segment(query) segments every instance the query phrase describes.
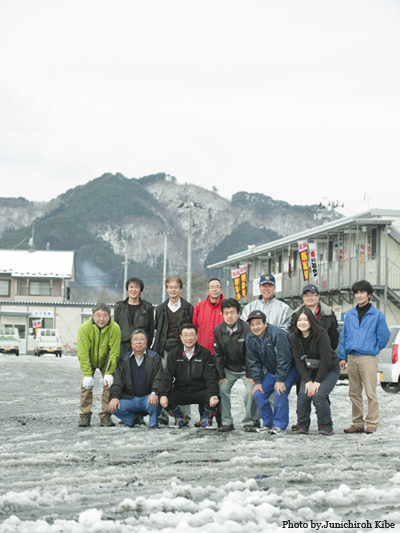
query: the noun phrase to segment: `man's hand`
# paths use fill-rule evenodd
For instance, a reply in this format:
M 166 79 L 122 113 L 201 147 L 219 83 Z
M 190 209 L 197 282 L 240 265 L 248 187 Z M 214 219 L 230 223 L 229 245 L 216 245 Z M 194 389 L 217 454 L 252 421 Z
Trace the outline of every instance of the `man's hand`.
M 159 398 L 158 395 L 154 394 L 150 394 L 148 400 L 148 402 L 150 405 L 157 406 L 159 402 Z
M 94 382 L 93 377 L 89 377 L 85 376 L 83 379 L 82 385 L 86 390 L 90 390 L 93 388 Z
M 109 402 L 109 406 L 108 406 L 110 411 L 112 412 L 116 412 L 117 409 L 120 409 L 120 400 L 116 398 L 114 398 Z
M 255 392 L 259 390 L 260 391 L 264 394 L 264 392 L 261 384 L 256 384 L 254 387 L 252 394 L 254 397 Z
M 165 409 L 168 407 L 168 400 L 167 396 L 161 396 L 160 401 L 161 406 Z
M 274 388 L 278 394 L 279 395 L 285 393 L 286 391 L 287 390 L 285 385 L 284 382 L 276 382 Z
M 104 385 L 107 386 L 107 384 L 110 388 L 113 385 L 114 379 L 113 375 L 109 374 L 105 374 L 104 377 Z
M 346 368 L 347 361 L 345 360 L 341 360 L 340 362 L 340 366 L 341 370 L 345 370 Z
M 251 378 L 247 378 L 246 380 L 246 384 L 248 383 L 252 383 L 250 384 L 255 385 L 255 383 L 253 379 Z
M 209 400 L 210 407 L 214 407 L 219 403 L 219 399 L 217 398 L 210 398 L 210 402 Z
M 228 380 L 225 378 L 221 379 L 218 381 L 218 384 L 222 384 L 220 383 L 224 382 L 228 383 Z

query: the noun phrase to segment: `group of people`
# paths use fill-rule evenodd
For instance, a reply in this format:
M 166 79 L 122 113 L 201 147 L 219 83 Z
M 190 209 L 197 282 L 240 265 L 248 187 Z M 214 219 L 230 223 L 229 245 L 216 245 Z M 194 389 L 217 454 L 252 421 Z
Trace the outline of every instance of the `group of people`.
M 277 435 L 285 433 L 289 420 L 289 394 L 294 384 L 297 392 L 297 422 L 291 428 L 299 434 L 309 434 L 312 404 L 316 410 L 319 434 L 333 435 L 330 395 L 342 370 L 348 365 L 349 394 L 352 404 L 352 423 L 345 433 L 375 433 L 379 423 L 379 409 L 377 395 L 377 355 L 388 342 L 390 334 L 384 315 L 370 303 L 373 291 L 369 282 L 362 280 L 351 286 L 358 305 L 346 314 L 338 356 L 335 351 L 339 343 L 339 331 L 336 316 L 330 308 L 321 302 L 318 288 L 311 284 L 305 286 L 302 294 L 303 304 L 294 312 L 275 296 L 276 284 L 274 275 L 261 275 L 260 280 L 260 297 L 247 304 L 242 311 L 237 299 L 224 299 L 220 280 L 213 278 L 208 281 L 206 299 L 193 306 L 180 297 L 184 284 L 179 276 L 171 276 L 166 279 L 167 300 L 155 308 L 140 297 L 145 285 L 139 278 L 131 278 L 126 282 L 127 298 L 116 304 L 113 319 L 108 305 L 100 303 L 94 306 L 91 317 L 79 328 L 77 349 L 82 374 L 80 427 L 88 427 L 91 422 L 93 375 L 98 368 L 103 376 L 102 410 L 99 414 L 101 426 L 115 426 L 111 412 L 124 424 L 131 427 L 144 423 L 143 417 L 148 415 L 150 429 L 169 424 L 170 416 L 176 429 L 188 426 L 191 420 L 191 405 L 198 405 L 200 418 L 194 425 L 211 430 L 214 416 L 220 432 L 235 430 L 231 407 L 231 391 L 237 380 L 244 382 L 244 404 L 243 429 L 249 432 L 266 432 Z M 368 400 L 368 412 L 364 419 L 362 391 L 363 387 Z

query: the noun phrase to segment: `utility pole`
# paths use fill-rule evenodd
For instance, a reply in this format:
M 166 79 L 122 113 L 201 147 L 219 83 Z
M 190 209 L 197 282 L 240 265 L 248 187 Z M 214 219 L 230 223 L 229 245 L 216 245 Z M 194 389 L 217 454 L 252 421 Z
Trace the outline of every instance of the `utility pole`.
M 158 235 L 164 235 L 164 246 L 163 267 L 163 278 L 162 297 L 162 301 L 164 301 L 166 297 L 166 286 L 165 288 L 166 276 L 167 256 L 167 236 L 170 235 L 170 236 L 174 235 L 174 233 L 168 232 L 159 232 Z
M 197 202 L 190 201 L 188 202 L 181 202 L 178 206 L 178 208 L 188 208 L 188 246 L 187 269 L 187 293 L 186 297 L 187 301 L 191 302 L 191 287 L 192 265 L 192 253 L 191 248 L 192 248 L 191 244 L 192 236 L 192 207 L 196 207 L 202 209 L 204 209 L 202 205 Z
M 124 274 L 123 293 L 123 299 L 125 299 L 126 291 L 125 287 L 127 279 L 128 270 L 128 266 L 130 263 L 128 262 L 128 258 L 126 250 L 125 253 L 125 260 L 122 264 L 124 265 Z

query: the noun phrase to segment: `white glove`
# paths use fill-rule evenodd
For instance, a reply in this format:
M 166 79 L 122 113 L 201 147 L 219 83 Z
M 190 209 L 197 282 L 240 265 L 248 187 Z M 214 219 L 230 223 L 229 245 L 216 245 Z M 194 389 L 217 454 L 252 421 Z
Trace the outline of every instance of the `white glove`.
M 113 375 L 107 374 L 105 374 L 104 377 L 104 385 L 108 385 L 110 388 L 113 385 L 114 379 Z
M 93 377 L 86 377 L 86 375 L 83 379 L 83 381 L 82 385 L 85 389 L 90 390 L 93 388 L 94 382 Z

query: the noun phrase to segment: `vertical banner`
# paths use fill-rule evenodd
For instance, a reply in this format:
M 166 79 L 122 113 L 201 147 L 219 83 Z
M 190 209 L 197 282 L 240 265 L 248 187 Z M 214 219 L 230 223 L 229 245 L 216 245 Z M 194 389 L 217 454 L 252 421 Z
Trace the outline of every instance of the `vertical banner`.
M 247 269 L 247 265 L 239 265 L 240 277 L 240 281 L 241 295 L 244 299 L 245 298 L 247 294 L 246 287 L 246 281 Z
M 298 241 L 298 245 L 300 256 L 303 273 L 304 281 L 308 282 L 309 276 L 308 262 L 307 249 L 307 241 Z
M 237 300 L 239 301 L 241 297 L 240 292 L 240 269 L 234 270 L 233 268 L 231 271 L 232 278 L 234 283 L 235 295 Z
M 319 284 L 318 276 L 317 255 L 317 247 L 315 242 L 309 242 L 308 244 L 310 259 L 310 265 L 311 271 L 313 276 L 314 284 L 318 286 Z
M 290 277 L 292 273 L 291 261 L 290 254 L 290 245 L 288 248 L 288 267 L 287 265 L 288 271 L 288 276 Z
M 41 318 L 37 318 L 32 320 L 32 326 L 34 330 L 35 335 L 35 337 L 37 332 L 41 327 Z

